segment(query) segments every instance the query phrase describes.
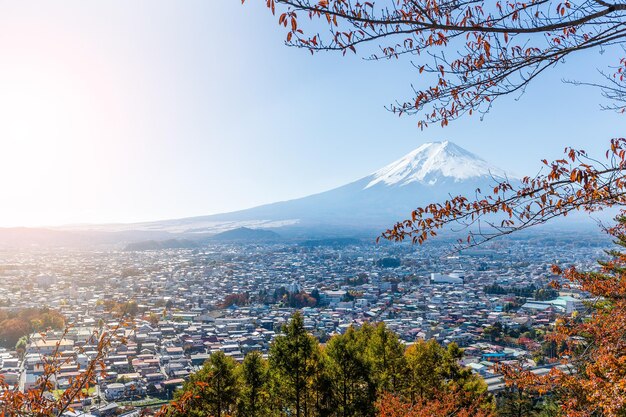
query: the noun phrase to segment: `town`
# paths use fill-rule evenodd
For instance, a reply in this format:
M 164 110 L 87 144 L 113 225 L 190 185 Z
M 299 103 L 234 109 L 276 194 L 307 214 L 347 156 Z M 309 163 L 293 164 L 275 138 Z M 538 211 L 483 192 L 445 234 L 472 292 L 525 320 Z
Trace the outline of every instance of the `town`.
M 366 322 L 382 322 L 408 345 L 419 339 L 434 339 L 443 345 L 454 342 L 464 349 L 463 365 L 485 378 L 491 392 L 500 390 L 504 383 L 493 367 L 498 362 L 518 363 L 539 373 L 559 364 L 542 336 L 551 329 L 558 315 L 585 314 L 587 295 L 574 288 L 553 289 L 549 284 L 558 278 L 551 273 L 551 265 L 574 266 L 582 270 L 593 270 L 611 243 L 604 236 L 592 235 L 583 240 L 565 234 L 556 240 L 546 234 L 530 238 L 502 239 L 488 246 L 452 252 L 448 242 L 422 246 L 381 244 L 353 239 L 327 239 L 280 243 L 222 242 L 199 248 L 137 251 L 111 250 L 55 250 L 3 251 L 0 255 L 0 318 L 23 311 L 51 309 L 62 314 L 70 328 L 42 329 L 16 341 L 0 335 L 0 377 L 23 391 L 33 387 L 43 372 L 46 357 L 56 353 L 70 359 L 55 376 L 53 395 L 59 395 L 95 355 L 94 329 L 115 329 L 121 314 L 131 318 L 133 326 L 120 329 L 122 337 L 105 358 L 106 370 L 87 398 L 73 408 L 91 416 L 132 415 L 142 408 L 159 406 L 172 398 L 174 392 L 215 352 L 220 351 L 240 362 L 249 351 L 268 352 L 270 344 L 296 310 L 301 311 L 307 331 L 324 343 L 329 337 Z

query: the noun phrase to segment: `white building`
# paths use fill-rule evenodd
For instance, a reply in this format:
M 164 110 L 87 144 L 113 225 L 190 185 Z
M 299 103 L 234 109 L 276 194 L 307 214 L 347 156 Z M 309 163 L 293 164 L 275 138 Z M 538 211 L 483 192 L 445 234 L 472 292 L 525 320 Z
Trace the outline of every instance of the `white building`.
M 460 277 L 458 273 L 454 272 L 452 274 L 448 275 L 437 273 L 431 273 L 431 282 L 437 284 L 437 283 L 456 284 L 463 284 L 463 278 Z

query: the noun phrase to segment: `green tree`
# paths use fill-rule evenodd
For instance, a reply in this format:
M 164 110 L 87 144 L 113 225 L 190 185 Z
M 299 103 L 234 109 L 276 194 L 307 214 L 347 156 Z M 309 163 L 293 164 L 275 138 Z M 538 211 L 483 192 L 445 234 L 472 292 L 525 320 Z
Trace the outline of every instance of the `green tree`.
M 366 344 L 361 343 L 360 332 L 351 327 L 342 335 L 336 335 L 330 339 L 324 352 L 328 360 L 328 367 L 333 385 L 333 392 L 338 402 L 338 415 L 344 417 L 373 415 L 373 400 L 370 395 L 373 385 L 370 378 L 370 365 L 365 349 Z
M 254 417 L 268 414 L 267 406 L 268 386 L 269 369 L 267 363 L 259 352 L 255 351 L 246 355 L 242 365 L 238 369 L 240 376 L 242 387 L 238 401 L 238 416 L 245 417 Z
M 282 334 L 275 339 L 270 349 L 270 364 L 275 376 L 275 395 L 280 395 L 285 403 L 285 412 L 300 417 L 307 415 L 307 392 L 312 372 L 316 359 L 314 354 L 318 348 L 318 341 L 305 331 L 302 314 L 296 312 L 288 324 L 283 327 Z
M 499 394 L 497 400 L 497 415 L 500 417 L 524 417 L 537 415 L 539 410 L 535 407 L 536 399 L 525 390 L 515 385 L 505 387 L 504 391 Z
M 402 389 L 405 378 L 407 365 L 405 355 L 405 347 L 399 339 L 397 335 L 386 327 L 384 323 L 378 323 L 368 336 L 365 342 L 367 350 L 368 358 L 371 362 L 372 374 L 379 392 L 390 392 L 396 394 Z M 362 327 L 362 334 L 366 333 L 367 327 Z
M 561 415 L 561 408 L 552 398 L 548 398 L 538 405 L 536 415 L 538 417 L 557 417 Z
M 483 329 L 483 335 L 487 338 L 492 342 L 493 342 L 502 337 L 503 333 L 502 323 L 496 322 L 495 324 L 487 327 Z
M 40 319 L 42 323 L 42 328 L 46 329 L 51 328 L 57 330 L 63 329 L 65 325 L 65 320 L 63 316 L 58 312 L 47 309 L 42 310 L 40 315 Z
M 310 386 L 311 396 L 308 397 L 311 402 L 311 408 L 314 412 L 315 417 L 327 417 L 335 415 L 337 410 L 337 406 L 333 392 L 333 377 L 329 369 L 328 360 L 323 352 L 318 350 L 319 360 L 315 361 L 311 369 L 312 378 L 310 382 Z
M 431 339 L 427 342 L 420 340 L 406 350 L 406 357 L 408 370 L 408 376 L 406 388 L 407 395 L 412 402 L 429 400 L 443 391 L 461 390 L 469 394 L 468 401 L 472 401 L 479 396 L 485 396 L 487 389 L 485 382 L 466 368 L 460 366 L 459 362 L 464 352 L 454 343 L 449 344 L 447 348 L 440 346 L 436 341 Z M 491 399 L 484 397 L 487 401 Z
M 464 400 L 459 403 L 468 406 L 478 401 L 483 403 L 483 408 L 491 408 L 493 405 L 492 398 L 487 391 L 487 385 L 481 377 L 473 373 L 469 368 L 461 366 L 459 363 L 463 356 L 463 350 L 455 343 L 450 343 L 445 350 L 444 359 L 442 364 L 443 374 L 446 381 L 446 390 L 456 392 L 460 392 L 464 394 Z
M 408 371 L 408 376 L 406 389 L 411 402 L 428 399 L 433 396 L 435 392 L 442 389 L 445 381 L 442 370 L 442 363 L 445 359 L 445 351 L 433 338 L 427 342 L 422 340 L 418 341 L 407 349 L 406 356 Z
M 185 383 L 182 391 L 177 393 L 175 398 L 178 399 L 182 397 L 184 393 L 192 393 L 192 400 L 183 415 L 187 416 L 218 417 L 223 417 L 232 412 L 239 394 L 239 381 L 235 371 L 236 367 L 236 363 L 231 357 L 226 356 L 223 352 L 219 351 L 212 354 L 209 359 L 199 371 L 191 375 L 190 379 Z
M 28 344 L 28 336 L 22 336 L 18 341 L 15 346 L 15 349 L 18 354 L 20 358 L 23 358 Z

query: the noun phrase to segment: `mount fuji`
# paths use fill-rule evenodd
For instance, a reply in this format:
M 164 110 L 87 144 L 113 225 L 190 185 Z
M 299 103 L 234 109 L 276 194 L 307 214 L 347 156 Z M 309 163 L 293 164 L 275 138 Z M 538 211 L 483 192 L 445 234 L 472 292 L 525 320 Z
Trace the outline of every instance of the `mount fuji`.
M 371 230 L 389 226 L 409 215 L 412 210 L 420 205 L 440 201 L 459 194 L 472 195 L 477 188 L 493 185 L 498 181 L 513 176 L 490 164 L 478 156 L 449 141 L 426 143 L 399 159 L 367 176 L 346 185 L 324 192 L 297 199 L 269 204 L 234 212 L 205 216 L 127 225 L 105 225 L 107 231 L 156 231 L 180 234 L 212 234 L 239 227 L 260 228 L 272 228 L 308 230 L 367 229 Z

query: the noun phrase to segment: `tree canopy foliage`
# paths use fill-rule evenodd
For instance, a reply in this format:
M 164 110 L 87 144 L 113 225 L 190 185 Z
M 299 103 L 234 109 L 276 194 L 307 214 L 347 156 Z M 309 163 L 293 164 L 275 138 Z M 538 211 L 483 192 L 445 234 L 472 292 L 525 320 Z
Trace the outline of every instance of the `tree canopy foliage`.
M 189 379 L 185 384 L 182 391 L 178 392 L 175 399 L 179 401 L 184 397 L 189 401 L 182 413 L 171 413 L 175 416 L 222 417 L 230 414 L 234 409 L 239 393 L 238 379 L 235 370 L 236 364 L 233 359 L 219 351 L 212 355 L 203 367 L 197 372 L 191 375 Z
M 482 379 L 458 364 L 463 352 L 453 343 L 444 349 L 435 341 L 419 342 L 407 349 L 397 336 L 382 324 L 375 325 L 365 324 L 358 328 L 349 327 L 345 333 L 333 336 L 324 347 L 305 330 L 302 316 L 297 312 L 271 346 L 267 360 L 256 352 L 249 353 L 241 364 L 236 365 L 220 352 L 214 353 L 201 370 L 177 394 L 177 401 L 163 408 L 161 413 L 172 415 L 224 416 L 226 412 L 233 416 L 267 416 L 336 417 L 399 416 L 404 414 L 386 414 L 389 407 L 399 402 L 430 410 L 433 403 L 439 403 L 441 398 L 455 397 L 456 406 L 468 410 L 480 410 L 479 416 L 493 416 L 493 402 Z M 229 364 L 218 367 L 215 362 Z M 411 416 L 428 414 L 405 414 Z

